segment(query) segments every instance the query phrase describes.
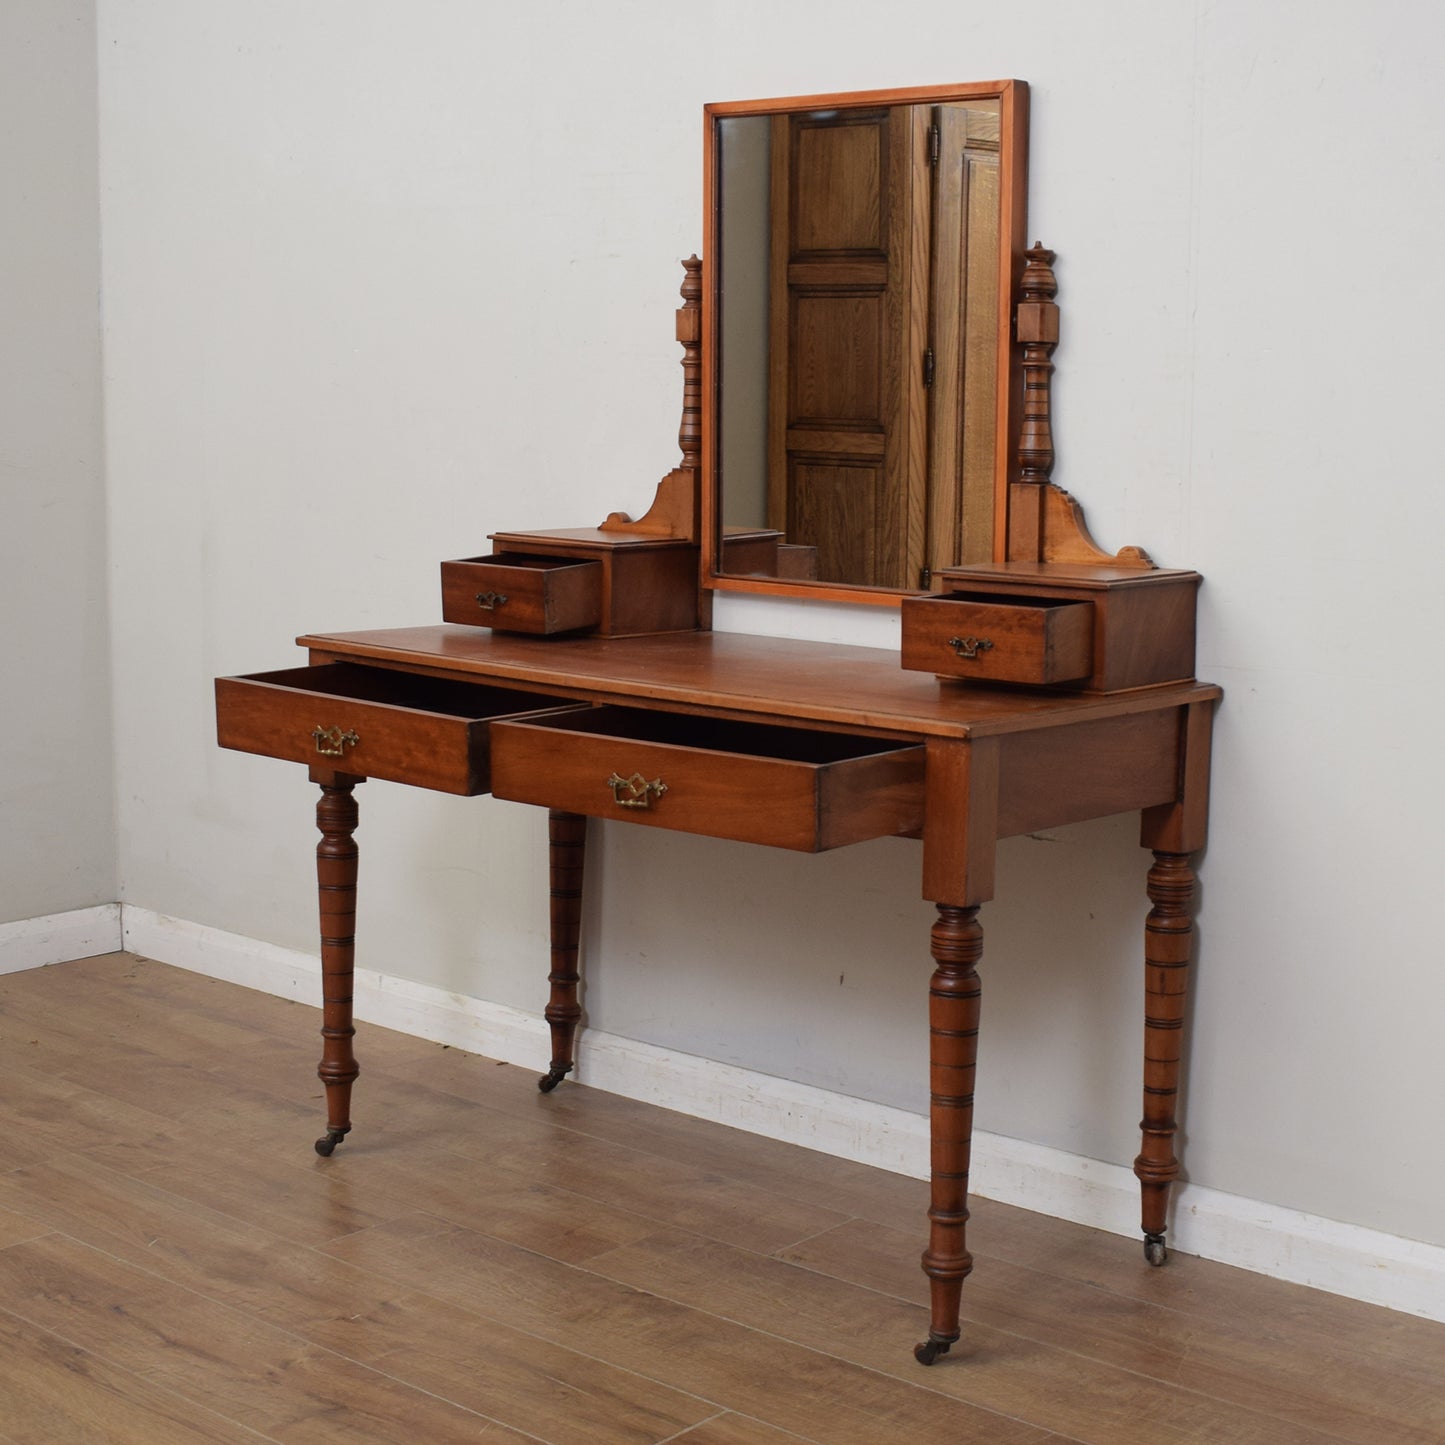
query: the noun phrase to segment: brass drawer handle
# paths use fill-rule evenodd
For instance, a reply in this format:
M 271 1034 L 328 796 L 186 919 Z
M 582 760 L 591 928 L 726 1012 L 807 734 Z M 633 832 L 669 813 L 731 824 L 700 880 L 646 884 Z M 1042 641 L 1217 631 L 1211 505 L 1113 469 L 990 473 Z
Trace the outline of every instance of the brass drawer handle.
M 342 757 L 346 747 L 358 745 L 360 741 L 359 735 L 353 730 L 344 730 L 338 726 L 327 728 L 318 725 L 313 731 L 317 753 L 323 756 Z
M 615 772 L 605 782 L 612 792 L 613 800 L 620 806 L 628 808 L 651 809 L 653 799 L 668 791 L 667 785 L 659 778 L 649 781 L 640 773 L 635 773 L 625 779 Z
M 476 594 L 476 601 L 481 609 L 493 611 L 507 603 L 508 599 L 507 595 L 489 591 Z
M 961 659 L 977 659 L 980 653 L 991 649 L 995 646 L 992 640 L 985 638 L 968 637 L 962 638 L 956 636 L 948 639 L 947 645 L 951 647 Z

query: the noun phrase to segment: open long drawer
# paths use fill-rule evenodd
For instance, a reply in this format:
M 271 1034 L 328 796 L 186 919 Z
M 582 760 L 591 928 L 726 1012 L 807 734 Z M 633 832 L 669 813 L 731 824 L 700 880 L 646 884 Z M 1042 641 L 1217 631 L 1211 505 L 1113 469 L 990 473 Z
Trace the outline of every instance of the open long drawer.
M 461 795 L 472 795 L 489 791 L 490 730 L 497 718 L 577 708 L 556 698 L 516 689 L 345 663 L 332 663 L 216 680 L 218 742 L 225 747 Z
M 904 741 L 623 707 L 598 706 L 545 716 L 499 720 L 491 726 L 492 794 L 501 798 L 690 833 L 818 852 L 876 837 L 918 832 L 923 820 L 924 748 Z

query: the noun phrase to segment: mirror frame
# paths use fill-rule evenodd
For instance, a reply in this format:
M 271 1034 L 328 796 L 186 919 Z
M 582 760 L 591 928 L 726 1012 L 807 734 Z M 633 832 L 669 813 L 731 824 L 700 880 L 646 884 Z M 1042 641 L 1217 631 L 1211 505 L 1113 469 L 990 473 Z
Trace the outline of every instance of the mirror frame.
M 1022 401 L 1022 374 L 1017 358 L 1013 317 L 1024 262 L 1026 219 L 1028 134 L 1028 86 L 1020 80 L 1005 80 L 963 84 L 812 95 L 709 104 L 704 107 L 704 207 L 701 315 L 701 584 L 707 589 L 889 605 L 917 592 L 859 585 L 735 575 L 720 572 L 721 506 L 717 468 L 720 377 L 718 373 L 719 239 L 718 153 L 720 120 L 754 115 L 934 102 L 998 100 L 1000 115 L 1000 263 L 997 338 L 999 375 L 1008 382 L 998 387 L 995 422 L 993 559 L 1006 560 L 1010 485 L 1017 473 L 1017 443 Z

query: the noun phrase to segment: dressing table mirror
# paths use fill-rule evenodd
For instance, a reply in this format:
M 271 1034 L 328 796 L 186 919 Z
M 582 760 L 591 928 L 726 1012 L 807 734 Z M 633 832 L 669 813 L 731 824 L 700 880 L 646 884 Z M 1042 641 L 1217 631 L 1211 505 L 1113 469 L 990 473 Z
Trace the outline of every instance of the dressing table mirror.
M 1022 267 L 1027 176 L 1027 86 L 1006 82 L 711 105 L 706 108 L 702 342 L 704 547 L 709 582 L 723 589 L 889 601 L 897 592 L 927 589 L 939 568 L 1003 556 L 1009 477 L 1020 395 L 1012 354 L 1012 304 Z M 780 549 L 755 558 L 720 548 L 722 536 L 767 528 L 779 535 Z
M 1019 81 L 708 106 L 705 258 L 686 261 L 675 335 L 684 352 L 680 456 L 642 518 L 612 512 L 594 526 L 491 533 L 493 551 L 441 563 L 441 623 L 299 637 L 308 664 L 216 681 L 221 746 L 304 765 L 321 794 L 316 811 L 326 1129 L 315 1150 L 329 1157 L 352 1130 L 358 785 L 372 778 L 466 796 L 486 794 L 547 810 L 551 928 L 546 1021 L 552 1057 L 538 1087 L 549 1094 L 579 1065 L 584 870 L 589 818 L 813 853 L 889 835 L 920 840 L 922 896 L 936 905 L 925 970 L 921 940 L 898 940 L 899 980 L 928 999 L 931 1196 L 926 1252 L 931 1325 L 915 1356 L 930 1366 L 959 1339 L 960 1289 L 973 1264 L 964 1239 L 980 997 L 981 908 L 993 895 L 998 840 L 1120 812 L 1137 812 L 1153 861 L 1147 884 L 1143 1145 L 1137 1161 L 1146 1259 L 1164 1262 L 1186 989 L 1192 946 L 1193 856 L 1205 844 L 1211 718 L 1220 689 L 1193 679 L 1196 573 L 1158 568 L 1138 547 L 1108 554 L 1090 540 L 1077 503 L 1054 485 L 1048 384 L 1059 330 L 1052 251 L 1023 247 L 1027 90 Z M 901 606 L 902 652 L 709 631 L 715 588 Z M 681 938 L 693 933 L 688 897 L 665 899 Z

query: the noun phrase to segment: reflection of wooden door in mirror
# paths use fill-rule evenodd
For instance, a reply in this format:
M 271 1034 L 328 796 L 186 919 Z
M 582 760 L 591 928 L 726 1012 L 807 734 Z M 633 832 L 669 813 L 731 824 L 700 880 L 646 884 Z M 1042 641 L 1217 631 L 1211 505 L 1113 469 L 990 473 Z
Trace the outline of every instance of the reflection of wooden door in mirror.
M 989 426 L 965 425 L 965 418 L 991 418 L 997 410 L 999 384 L 996 337 L 998 308 L 1000 173 L 1000 126 L 998 113 L 974 106 L 942 105 L 934 107 L 934 195 L 929 349 L 933 358 L 929 404 L 926 567 L 930 573 L 944 567 L 992 560 L 994 542 L 994 433 Z
M 769 357 L 768 523 L 794 543 L 816 549 L 818 579 L 906 589 L 928 585 L 928 570 L 992 555 L 992 432 L 963 426 L 964 408 L 979 417 L 993 417 L 997 376 L 994 336 L 997 302 L 998 114 L 962 104 L 783 114 L 772 120 Z M 958 498 L 971 478 L 981 481 L 981 505 L 965 509 Z M 970 221 L 981 235 L 968 245 Z

